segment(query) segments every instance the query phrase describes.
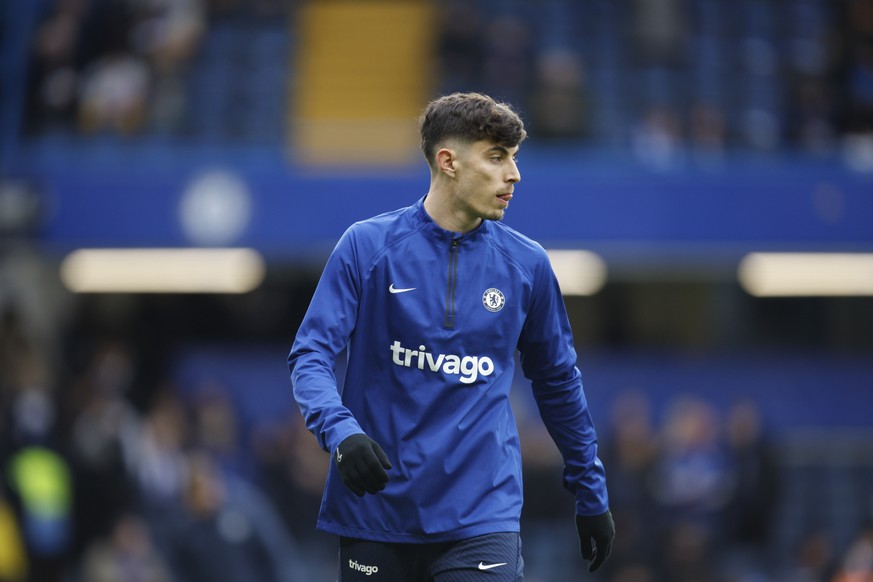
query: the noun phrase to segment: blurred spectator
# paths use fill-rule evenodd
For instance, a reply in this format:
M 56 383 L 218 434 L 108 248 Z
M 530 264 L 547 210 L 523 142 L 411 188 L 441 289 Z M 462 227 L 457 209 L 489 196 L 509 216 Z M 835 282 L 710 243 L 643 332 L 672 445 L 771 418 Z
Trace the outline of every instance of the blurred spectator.
M 545 582 L 570 579 L 574 572 L 582 568 L 579 553 L 579 546 L 573 520 L 566 517 L 573 513 L 573 498 L 561 487 L 563 463 L 559 452 L 542 423 L 531 416 L 525 416 L 519 428 L 524 461 L 522 469 L 526 497 L 522 516 L 521 527 L 525 537 L 524 551 L 525 565 L 525 580 L 532 582 Z
M 141 503 L 146 507 L 165 508 L 172 505 L 181 498 L 186 476 L 186 464 L 184 450 L 188 437 L 186 428 L 187 422 L 185 410 L 178 396 L 171 391 L 166 390 L 157 395 L 142 422 L 136 438 L 132 439 L 129 453 L 130 471 L 136 484 Z
M 678 582 L 711 579 L 713 551 L 721 530 L 723 513 L 731 485 L 728 460 L 720 440 L 720 423 L 714 408 L 708 403 L 698 398 L 687 396 L 676 400 L 669 408 L 663 429 L 658 458 L 653 472 L 654 494 L 663 531 L 663 570 L 669 578 Z
M 651 517 L 656 513 L 652 491 L 653 471 L 657 460 L 656 437 L 649 400 L 644 393 L 636 390 L 627 390 L 618 395 L 612 407 L 609 429 L 604 435 L 603 462 L 610 480 L 610 503 L 616 524 L 616 530 L 623 533 L 616 540 L 610 564 L 606 565 L 608 572 L 628 572 L 653 563 L 658 551 L 658 527 Z
M 24 327 L 19 310 L 11 305 L 7 305 L 0 315 L 0 394 L 5 392 L 10 396 L 24 387 L 36 385 L 44 386 L 48 383 L 47 370 L 40 353 L 36 348 L 32 339 Z
M 655 170 L 664 171 L 675 170 L 683 163 L 684 153 L 682 130 L 680 120 L 675 110 L 668 106 L 651 106 L 646 112 L 642 120 L 632 133 L 632 147 L 637 159 L 646 166 Z
M 849 78 L 850 126 L 850 131 L 854 133 L 873 133 L 873 38 L 867 37 L 865 38 L 856 38 L 851 45 L 852 52 L 849 68 Z
M 873 171 L 873 36 L 867 36 L 850 41 L 851 52 L 848 64 L 847 83 L 848 116 L 847 125 L 847 135 L 844 141 L 846 159 L 850 167 L 858 171 L 868 172 Z
M 631 27 L 638 60 L 650 64 L 675 64 L 686 56 L 685 44 L 687 7 L 682 0 L 632 0 Z
M 793 114 L 789 125 L 792 142 L 798 144 L 803 150 L 813 153 L 824 153 L 832 151 L 836 138 L 836 130 L 833 112 L 833 98 L 831 94 L 832 90 L 824 78 L 804 77 L 796 80 L 791 108 Z
M 253 428 L 251 448 L 258 466 L 259 479 L 265 491 L 279 511 L 293 536 L 302 543 L 314 535 L 321 535 L 312 529 L 317 517 L 317 508 L 320 503 L 330 460 L 312 439 L 301 418 L 296 412 L 281 422 L 273 421 L 262 421 Z
M 193 58 L 206 31 L 205 9 L 203 0 L 142 0 L 138 5 L 131 32 L 130 44 L 133 52 L 148 58 L 155 72 L 158 74 L 175 73 Z
M 79 82 L 78 59 L 78 50 L 83 20 L 87 11 L 88 0 L 58 0 L 54 6 L 54 10 L 38 28 L 34 36 L 30 69 L 30 83 L 31 124 L 35 130 L 51 129 L 58 125 L 66 126 L 73 117 L 77 100 L 77 86 Z
M 536 79 L 530 100 L 531 129 L 538 137 L 549 138 L 578 138 L 586 136 L 589 131 L 590 117 L 590 101 L 584 64 L 578 53 L 563 49 L 551 49 L 539 55 L 536 62 Z
M 152 129 L 171 131 L 182 124 L 186 109 L 185 77 L 207 31 L 206 8 L 203 0 L 150 0 L 142 2 L 131 32 L 131 46 L 134 53 L 147 58 L 153 76 L 150 93 L 149 124 Z
M 146 63 L 140 58 L 131 54 L 113 53 L 101 58 L 84 71 L 81 91 L 78 117 L 80 129 L 87 133 L 111 131 L 123 134 L 135 133 L 141 129 L 146 122 L 151 76 Z
M 168 559 L 181 579 L 193 582 L 236 582 L 242 580 L 269 580 L 279 582 L 292 582 L 305 579 L 302 557 L 275 514 L 274 510 L 258 490 L 233 476 L 221 472 L 208 454 L 196 451 L 188 454 L 187 471 L 188 477 L 184 494 L 184 513 L 179 515 L 168 545 Z
M 870 37 L 873 37 L 873 4 L 868 0 L 848 0 L 848 16 L 853 28 L 858 34 Z
M 29 560 L 29 580 L 33 582 L 60 582 L 71 557 L 74 495 L 70 465 L 59 445 L 55 422 L 57 413 L 55 402 L 46 390 L 36 387 L 28 387 L 19 393 L 12 405 L 11 441 L 2 471 L 17 510 L 17 519 L 21 526 Z
M 438 30 L 436 50 L 437 56 L 437 87 L 442 95 L 474 87 L 481 77 L 484 55 L 484 44 L 482 36 L 482 20 L 477 3 L 461 0 L 452 0 L 438 11 Z
M 483 31 L 485 42 L 482 70 L 482 88 L 475 86 L 471 89 L 485 91 L 501 100 L 521 104 L 525 103 L 533 81 L 534 57 L 533 59 L 534 40 L 529 23 L 519 15 L 509 12 L 505 12 L 485 21 Z
M 752 400 L 744 400 L 734 404 L 728 411 L 726 426 L 727 443 L 732 475 L 732 489 L 725 513 L 724 537 L 730 551 L 725 552 L 731 571 L 742 571 L 743 579 L 752 575 L 760 577 L 764 576 L 771 557 L 767 555 L 780 494 L 779 476 L 775 453 L 766 435 L 759 408 Z
M 252 430 L 251 449 L 257 464 L 257 483 L 271 503 L 300 552 L 306 558 L 301 566 L 308 570 L 307 580 L 317 580 L 335 577 L 336 546 L 334 537 L 314 529 L 330 459 L 318 446 L 305 426 L 299 414 L 295 411 L 284 419 L 260 421 Z
M 850 169 L 859 172 L 868 173 L 873 172 L 873 133 L 859 133 L 846 135 L 843 139 L 843 153 L 846 164 Z
M 208 452 L 223 469 L 232 471 L 243 477 L 251 477 L 251 470 L 248 460 L 240 449 L 242 442 L 240 422 L 238 415 L 238 407 L 233 401 L 232 396 L 226 386 L 218 380 L 210 379 L 197 386 L 190 401 L 195 432 L 194 437 L 199 447 Z
M 692 105 L 690 112 L 690 119 L 689 136 L 691 151 L 694 161 L 704 167 L 718 167 L 723 161 L 727 144 L 726 133 L 726 124 L 723 112 L 718 106 L 704 102 L 697 102 Z
M 19 521 L 10 503 L 8 502 L 4 483 L 0 479 L 0 582 L 26 582 L 28 572 L 28 561 Z
M 833 565 L 834 555 L 832 546 L 825 532 L 820 530 L 813 530 L 802 539 L 797 549 L 796 554 L 785 579 L 794 582 L 823 582 L 831 579 L 834 569 Z
M 56 389 L 55 377 L 61 358 L 58 337 L 64 332 L 72 304 L 69 294 L 62 287 L 58 279 L 54 262 L 28 242 L 12 243 L 0 248 L 0 390 L 16 391 L 28 386 L 37 386 L 52 390 Z
M 868 525 L 851 544 L 842 560 L 839 570 L 833 578 L 831 582 L 873 582 L 873 525 Z
M 89 494 L 76 496 L 76 541 L 78 551 L 98 537 L 108 535 L 112 525 L 130 505 L 133 499 L 128 467 L 128 448 L 138 428 L 139 420 L 126 398 L 134 373 L 131 357 L 127 347 L 115 342 L 106 342 L 94 355 L 83 377 L 75 387 L 77 402 L 73 402 L 74 416 L 70 430 L 71 456 L 77 489 Z
M 173 579 L 163 560 L 154 547 L 148 531 L 140 519 L 130 514 L 126 514 L 119 517 L 109 535 L 93 543 L 87 550 L 84 556 L 82 568 L 83 579 L 87 582 L 169 582 Z
M 841 34 L 843 57 L 841 61 L 841 82 L 840 87 L 843 91 L 843 152 L 847 164 L 851 169 L 861 172 L 873 172 L 873 6 L 869 0 L 850 0 L 846 6 Z

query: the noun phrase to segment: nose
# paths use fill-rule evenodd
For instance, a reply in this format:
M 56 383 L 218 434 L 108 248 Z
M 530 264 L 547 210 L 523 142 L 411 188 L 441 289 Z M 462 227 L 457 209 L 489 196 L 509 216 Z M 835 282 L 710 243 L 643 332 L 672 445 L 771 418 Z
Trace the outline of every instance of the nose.
M 521 181 L 521 176 L 516 162 L 513 160 L 511 163 L 511 169 L 507 177 L 507 181 L 511 183 L 517 183 Z

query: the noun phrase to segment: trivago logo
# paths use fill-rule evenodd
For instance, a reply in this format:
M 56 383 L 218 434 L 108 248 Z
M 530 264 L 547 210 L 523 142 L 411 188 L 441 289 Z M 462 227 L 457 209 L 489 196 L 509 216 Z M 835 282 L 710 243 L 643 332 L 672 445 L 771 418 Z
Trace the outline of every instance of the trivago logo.
M 393 361 L 396 365 L 407 367 L 416 367 L 423 370 L 427 368 L 434 372 L 442 371 L 446 375 L 460 375 L 460 382 L 470 384 L 476 381 L 479 376 L 490 376 L 494 370 L 494 363 L 488 356 L 461 356 L 450 354 L 433 354 L 427 351 L 425 345 L 420 345 L 416 351 L 403 347 L 400 342 L 395 340 L 390 347 L 392 353 Z
M 378 572 L 379 568 L 375 566 L 360 564 L 357 561 L 350 559 L 348 564 L 350 569 L 356 570 L 363 573 L 368 576 Z

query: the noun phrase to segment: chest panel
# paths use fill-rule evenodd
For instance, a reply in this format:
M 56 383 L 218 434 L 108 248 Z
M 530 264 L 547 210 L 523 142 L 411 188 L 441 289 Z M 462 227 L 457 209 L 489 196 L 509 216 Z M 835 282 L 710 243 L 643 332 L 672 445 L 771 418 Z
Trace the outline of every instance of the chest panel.
M 371 296 L 363 303 L 373 305 L 386 316 L 384 323 L 392 337 L 404 338 L 412 342 L 463 338 L 465 345 L 514 347 L 525 318 L 530 295 L 530 284 L 521 272 L 498 251 L 489 245 L 458 245 L 453 259 L 451 247 L 437 248 L 427 253 L 397 253 L 386 256 L 375 265 L 370 274 L 365 292 Z

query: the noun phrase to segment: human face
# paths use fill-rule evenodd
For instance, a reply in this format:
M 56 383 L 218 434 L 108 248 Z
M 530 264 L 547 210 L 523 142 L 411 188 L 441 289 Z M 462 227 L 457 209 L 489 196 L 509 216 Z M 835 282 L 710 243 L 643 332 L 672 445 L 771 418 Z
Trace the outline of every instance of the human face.
M 477 226 L 483 220 L 502 220 L 512 198 L 515 184 L 521 179 L 517 164 L 518 146 L 507 148 L 489 140 L 480 140 L 458 148 L 456 164 L 456 181 L 454 191 L 454 199 L 457 213 L 473 227 Z

